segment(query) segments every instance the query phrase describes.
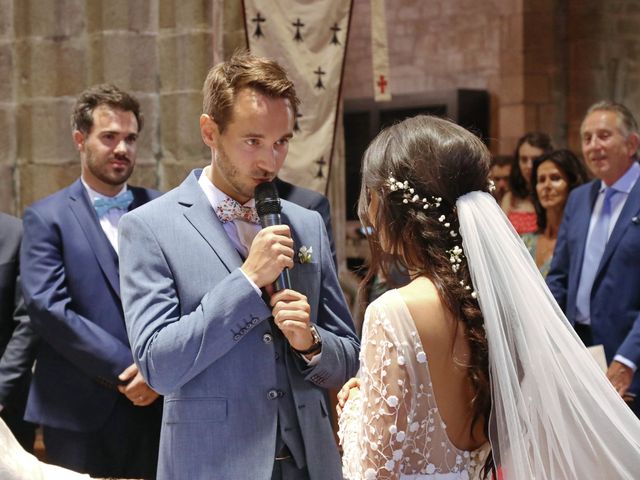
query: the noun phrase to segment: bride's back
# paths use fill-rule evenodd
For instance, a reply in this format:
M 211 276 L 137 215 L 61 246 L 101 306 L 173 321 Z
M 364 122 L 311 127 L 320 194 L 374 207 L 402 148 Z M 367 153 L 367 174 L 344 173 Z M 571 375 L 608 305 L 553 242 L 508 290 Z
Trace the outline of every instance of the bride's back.
M 425 277 L 419 277 L 398 291 L 406 305 L 413 320 L 428 360 L 428 366 L 436 402 L 440 415 L 447 428 L 447 435 L 455 447 L 462 450 L 475 450 L 487 441 L 484 431 L 484 419 L 480 418 L 472 427 L 473 417 L 472 402 L 475 392 L 469 378 L 466 366 L 469 360 L 470 349 L 465 336 L 465 325 L 451 314 L 443 304 L 432 282 Z

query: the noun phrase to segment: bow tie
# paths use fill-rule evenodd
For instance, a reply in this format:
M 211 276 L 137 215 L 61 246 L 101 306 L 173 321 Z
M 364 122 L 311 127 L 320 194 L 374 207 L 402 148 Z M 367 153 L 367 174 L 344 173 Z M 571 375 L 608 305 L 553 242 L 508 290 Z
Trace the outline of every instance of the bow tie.
M 242 206 L 235 200 L 227 196 L 215 209 L 215 213 L 223 224 L 236 220 L 236 219 L 256 224 L 260 224 L 260 221 L 255 207 Z
M 101 217 L 112 209 L 127 210 L 133 200 L 133 196 L 132 191 L 128 190 L 123 193 L 115 197 L 97 198 L 94 202 L 94 208 L 98 216 Z

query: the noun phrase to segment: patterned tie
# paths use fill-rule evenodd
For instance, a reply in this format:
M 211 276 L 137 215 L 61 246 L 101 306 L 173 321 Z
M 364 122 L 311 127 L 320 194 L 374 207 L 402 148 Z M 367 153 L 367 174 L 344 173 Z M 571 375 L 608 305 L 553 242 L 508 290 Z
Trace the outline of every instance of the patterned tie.
M 235 200 L 227 196 L 215 209 L 215 213 L 223 224 L 228 222 L 232 222 L 236 219 L 259 225 L 260 221 L 255 207 L 242 206 Z
M 582 269 L 579 282 L 576 301 L 576 305 L 578 312 L 578 319 L 582 320 L 586 320 L 590 318 L 590 303 L 591 293 L 596 274 L 609 237 L 609 229 L 612 211 L 611 204 L 611 198 L 617 191 L 610 187 L 606 188 L 601 212 L 596 220 L 585 250 Z
M 109 210 L 114 209 L 127 210 L 133 200 L 133 196 L 132 191 L 128 190 L 114 197 L 96 198 L 93 204 L 93 206 L 99 218 L 106 214 Z

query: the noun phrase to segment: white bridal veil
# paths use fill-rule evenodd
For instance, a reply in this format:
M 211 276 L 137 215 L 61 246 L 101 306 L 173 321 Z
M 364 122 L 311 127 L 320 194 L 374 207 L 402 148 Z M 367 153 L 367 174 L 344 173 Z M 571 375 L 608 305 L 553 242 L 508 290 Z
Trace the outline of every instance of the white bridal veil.
M 504 480 L 634 479 L 640 477 L 640 422 L 625 404 L 574 332 L 550 292 L 526 248 L 491 195 L 483 192 L 471 192 L 457 199 L 457 207 L 463 246 L 484 319 L 489 349 L 489 364 L 493 406 L 490 421 L 490 438 L 496 464 L 500 467 Z

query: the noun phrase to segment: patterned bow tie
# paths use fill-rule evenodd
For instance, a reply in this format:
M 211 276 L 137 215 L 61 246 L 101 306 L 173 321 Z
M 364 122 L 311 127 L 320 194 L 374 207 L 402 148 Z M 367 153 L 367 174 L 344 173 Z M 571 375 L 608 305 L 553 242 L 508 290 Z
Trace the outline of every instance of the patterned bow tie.
M 133 195 L 131 191 L 127 189 L 124 193 L 114 197 L 97 198 L 94 202 L 94 208 L 98 216 L 101 217 L 110 210 L 115 208 L 116 209 L 127 210 L 133 200 Z
M 255 207 L 242 206 L 234 199 L 227 197 L 215 208 L 215 213 L 223 224 L 229 222 L 236 220 L 236 219 L 256 224 L 260 224 L 260 221 Z

